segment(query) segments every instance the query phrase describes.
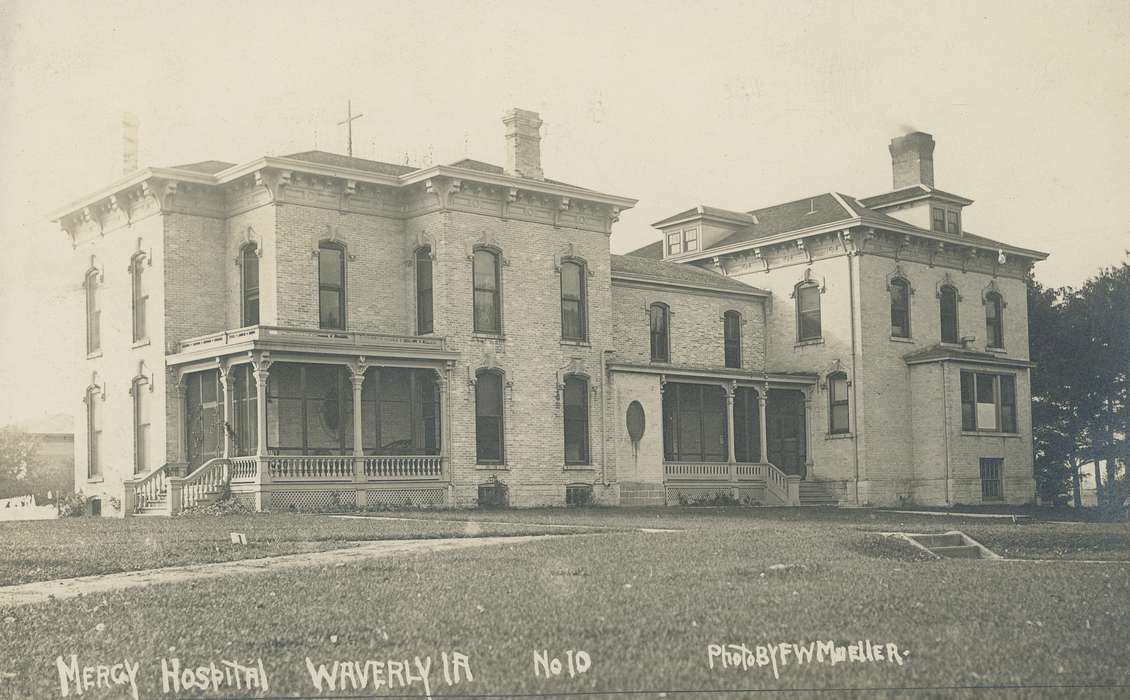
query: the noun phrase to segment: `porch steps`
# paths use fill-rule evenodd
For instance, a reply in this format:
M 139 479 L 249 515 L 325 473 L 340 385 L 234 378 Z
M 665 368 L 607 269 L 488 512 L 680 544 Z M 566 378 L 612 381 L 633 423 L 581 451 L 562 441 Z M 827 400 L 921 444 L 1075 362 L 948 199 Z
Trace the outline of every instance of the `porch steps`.
M 800 505 L 805 506 L 839 506 L 840 494 L 828 486 L 818 481 L 801 481 L 799 485 L 799 495 Z
M 168 497 L 167 490 L 162 490 L 155 499 L 150 500 L 135 513 L 136 516 L 169 516 Z M 196 503 L 197 506 L 208 505 L 216 501 L 220 493 L 219 489 L 208 492 L 200 499 Z

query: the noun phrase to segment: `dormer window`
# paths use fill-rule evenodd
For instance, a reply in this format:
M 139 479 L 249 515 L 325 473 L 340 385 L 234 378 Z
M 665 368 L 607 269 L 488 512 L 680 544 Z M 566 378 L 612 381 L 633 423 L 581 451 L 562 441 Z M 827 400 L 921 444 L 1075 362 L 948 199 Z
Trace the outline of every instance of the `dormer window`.
M 960 212 L 955 210 L 946 209 L 941 207 L 932 207 L 932 230 L 939 232 L 947 233 L 957 235 L 961 234 L 960 217 Z
M 677 255 L 686 252 L 694 252 L 699 250 L 699 229 L 695 227 L 667 233 L 667 256 Z

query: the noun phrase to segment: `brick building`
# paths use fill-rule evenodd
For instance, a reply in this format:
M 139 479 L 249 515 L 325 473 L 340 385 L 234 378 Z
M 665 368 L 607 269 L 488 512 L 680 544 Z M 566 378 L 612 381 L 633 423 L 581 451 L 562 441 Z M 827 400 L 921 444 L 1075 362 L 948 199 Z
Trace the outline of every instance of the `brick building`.
M 470 160 L 419 169 L 315 151 L 234 164 L 216 161 L 141 170 L 61 210 L 56 217 L 75 245 L 74 278 L 86 294 L 74 321 L 85 329 L 86 385 L 75 388 L 82 421 L 75 440 L 77 488 L 132 513 L 177 511 L 227 491 L 261 510 L 472 504 L 500 500 L 519 506 L 587 501 L 629 504 L 676 503 L 723 496 L 756 503 L 1029 500 L 1033 494 L 1024 277 L 1039 254 L 963 232 L 959 212 L 970 200 L 932 188 L 932 139 L 920 133 L 892 141 L 895 191 L 861 200 L 833 193 L 746 213 L 699 206 L 657 223 L 663 240 L 626 256 L 610 255 L 611 226 L 636 201 L 546 179 L 541 168 L 539 115 L 516 109 L 506 114 L 506 167 Z

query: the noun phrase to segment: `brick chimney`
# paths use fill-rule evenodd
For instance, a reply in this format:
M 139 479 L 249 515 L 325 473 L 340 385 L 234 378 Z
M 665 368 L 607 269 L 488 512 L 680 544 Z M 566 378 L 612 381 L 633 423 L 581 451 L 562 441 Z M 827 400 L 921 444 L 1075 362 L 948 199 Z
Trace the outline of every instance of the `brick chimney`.
M 897 190 L 920 184 L 934 187 L 933 153 L 935 144 L 931 134 L 917 131 L 893 139 L 888 147 L 892 158 L 893 180 L 893 189 Z
M 542 122 L 537 112 L 515 108 L 508 111 L 502 120 L 506 128 L 507 157 L 506 172 L 511 175 L 540 180 L 544 179 L 540 158 L 540 129 Z

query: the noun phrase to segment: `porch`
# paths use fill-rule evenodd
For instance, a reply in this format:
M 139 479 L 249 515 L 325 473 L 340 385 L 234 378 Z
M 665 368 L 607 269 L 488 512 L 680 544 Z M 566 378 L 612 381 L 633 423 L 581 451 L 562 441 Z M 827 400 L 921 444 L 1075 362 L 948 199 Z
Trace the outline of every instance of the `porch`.
M 126 482 L 126 514 L 172 514 L 228 495 L 257 510 L 321 510 L 443 504 L 449 501 L 448 424 L 447 385 L 456 354 L 446 350 L 444 339 L 265 327 L 250 327 L 184 341 L 169 363 L 177 378 L 177 460 Z

